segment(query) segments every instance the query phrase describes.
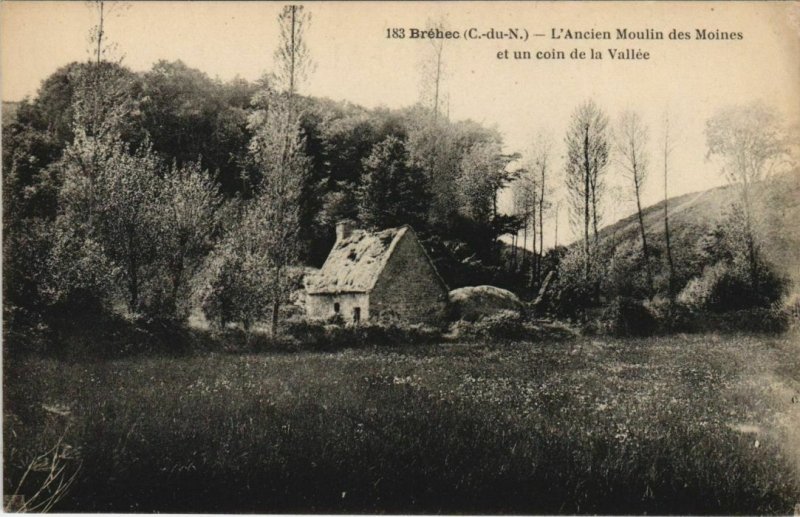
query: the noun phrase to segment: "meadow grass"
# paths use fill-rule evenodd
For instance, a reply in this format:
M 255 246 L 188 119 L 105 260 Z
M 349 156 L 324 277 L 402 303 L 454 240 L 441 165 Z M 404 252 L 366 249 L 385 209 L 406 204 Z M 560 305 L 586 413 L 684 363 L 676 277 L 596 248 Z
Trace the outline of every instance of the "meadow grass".
M 36 357 L 9 357 L 5 364 L 5 482 L 7 494 L 30 456 L 56 438 L 62 430 L 83 466 L 59 511 L 475 513 L 790 513 L 800 498 L 800 343 L 796 332 L 776 337 L 714 333 L 639 339 L 583 338 L 556 342 L 491 344 L 451 343 L 351 349 L 326 353 L 203 354 L 184 357 L 148 357 L 70 362 Z M 54 414 L 42 407 L 62 407 L 70 413 Z

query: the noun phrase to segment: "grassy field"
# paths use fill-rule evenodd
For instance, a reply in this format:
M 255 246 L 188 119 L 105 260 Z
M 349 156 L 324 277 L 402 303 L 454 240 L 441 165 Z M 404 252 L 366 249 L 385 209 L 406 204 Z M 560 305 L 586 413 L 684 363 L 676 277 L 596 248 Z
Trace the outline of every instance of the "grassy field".
M 5 359 L 5 482 L 7 495 L 34 454 L 53 446 L 65 427 L 64 443 L 72 447 L 60 457 L 67 470 L 82 467 L 58 511 L 314 512 L 493 513 L 791 513 L 800 499 L 800 340 L 796 333 L 776 337 L 713 334 L 630 340 L 580 338 L 552 343 L 456 344 L 344 350 L 336 353 L 208 354 L 176 358 L 150 357 L 74 362 L 37 358 Z

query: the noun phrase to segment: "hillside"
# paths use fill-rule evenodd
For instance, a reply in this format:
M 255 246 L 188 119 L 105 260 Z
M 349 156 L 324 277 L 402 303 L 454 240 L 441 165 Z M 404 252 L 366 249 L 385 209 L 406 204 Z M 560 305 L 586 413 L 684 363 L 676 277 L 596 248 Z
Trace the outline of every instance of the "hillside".
M 800 170 L 795 170 L 763 184 L 761 192 L 754 204 L 756 231 L 766 258 L 776 270 L 792 279 L 794 286 L 800 281 Z M 724 186 L 704 191 L 677 196 L 668 200 L 671 243 L 676 268 L 682 283 L 700 272 L 704 265 L 698 255 L 703 239 L 720 224 L 724 225 L 732 210 L 732 205 L 738 195 L 736 187 Z M 641 246 L 637 215 L 633 214 L 601 229 L 601 256 L 605 262 L 625 250 L 638 250 Z M 665 254 L 664 223 L 663 217 L 664 201 L 645 208 L 643 215 L 648 242 L 657 258 Z M 632 276 L 636 273 L 635 264 L 625 264 L 635 268 L 626 273 Z M 666 270 L 661 270 L 655 275 L 666 275 Z M 666 267 L 666 257 L 659 261 Z

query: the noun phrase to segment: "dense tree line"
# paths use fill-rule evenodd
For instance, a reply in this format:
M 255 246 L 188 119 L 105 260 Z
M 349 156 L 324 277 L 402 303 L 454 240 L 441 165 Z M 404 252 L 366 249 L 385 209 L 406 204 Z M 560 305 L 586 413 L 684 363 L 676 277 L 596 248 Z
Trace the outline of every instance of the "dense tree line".
M 448 280 L 454 287 L 478 276 L 491 283 L 504 271 L 496 238 L 513 226 L 513 219 L 498 212 L 497 193 L 513 178 L 506 170 L 514 157 L 503 155 L 500 134 L 473 122 L 454 122 L 421 106 L 398 110 L 368 109 L 347 103 L 287 94 L 278 77 L 269 76 L 255 84 L 239 79 L 223 83 L 179 62 L 158 62 L 146 73 L 134 73 L 120 64 L 104 61 L 67 64 L 43 82 L 37 97 L 23 101 L 12 120 L 5 122 L 3 154 L 4 185 L 5 306 L 11 318 L 64 310 L 79 311 L 123 305 L 130 313 L 184 319 L 192 306 L 200 306 L 219 323 L 234 321 L 248 325 L 273 313 L 297 285 L 290 272 L 300 265 L 320 266 L 331 247 L 337 220 L 352 218 L 368 229 L 410 224 L 421 234 Z M 228 315 L 229 307 L 246 305 L 244 299 L 258 306 Z M 291 240 L 297 246 L 290 250 L 277 245 Z

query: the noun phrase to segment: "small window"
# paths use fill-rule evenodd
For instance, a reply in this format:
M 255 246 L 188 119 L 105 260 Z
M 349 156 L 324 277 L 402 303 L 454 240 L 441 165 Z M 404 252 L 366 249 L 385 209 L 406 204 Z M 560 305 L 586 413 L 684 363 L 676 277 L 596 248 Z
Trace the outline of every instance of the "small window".
M 340 305 L 337 301 L 333 306 L 334 312 L 336 314 L 338 314 L 340 311 Z
M 356 323 L 360 323 L 361 313 L 360 307 L 355 307 L 353 310 L 353 322 Z

